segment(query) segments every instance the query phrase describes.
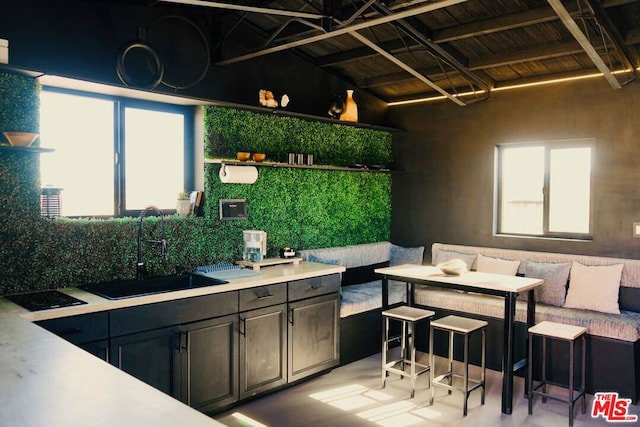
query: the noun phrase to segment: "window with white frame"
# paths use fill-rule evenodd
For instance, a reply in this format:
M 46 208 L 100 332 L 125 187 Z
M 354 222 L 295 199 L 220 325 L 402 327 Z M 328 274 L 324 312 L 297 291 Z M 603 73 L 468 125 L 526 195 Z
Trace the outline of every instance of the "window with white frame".
M 497 208 L 496 229 L 499 234 L 571 238 L 589 238 L 591 234 L 591 173 L 595 142 L 592 138 L 578 140 L 555 141 L 521 144 L 505 144 L 497 147 Z
M 193 108 L 189 107 L 45 88 L 41 93 L 40 120 L 40 137 L 45 146 L 53 148 L 54 152 L 41 157 L 41 185 L 61 188 L 62 216 L 117 216 L 134 215 L 148 205 L 154 205 L 165 211 L 175 210 L 176 196 L 182 189 L 192 189 L 194 180 L 193 155 Z

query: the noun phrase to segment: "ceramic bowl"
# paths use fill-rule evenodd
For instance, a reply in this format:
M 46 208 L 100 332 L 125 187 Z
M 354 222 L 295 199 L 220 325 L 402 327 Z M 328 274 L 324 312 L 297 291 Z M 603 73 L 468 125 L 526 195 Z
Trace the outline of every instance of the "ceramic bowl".
M 11 145 L 16 146 L 27 147 L 31 145 L 39 135 L 38 133 L 14 132 L 2 132 Z
M 265 160 L 266 156 L 266 154 L 264 153 L 253 153 L 253 160 L 257 162 L 261 162 Z
M 246 161 L 250 158 L 251 154 L 248 152 L 237 152 L 237 159 L 241 161 Z

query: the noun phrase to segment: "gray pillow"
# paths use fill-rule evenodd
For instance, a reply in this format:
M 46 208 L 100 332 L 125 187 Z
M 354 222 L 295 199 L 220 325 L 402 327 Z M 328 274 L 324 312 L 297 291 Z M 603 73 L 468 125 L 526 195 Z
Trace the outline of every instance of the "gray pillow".
M 435 265 L 449 261 L 455 259 L 459 259 L 465 262 L 467 266 L 468 270 L 472 270 L 473 265 L 476 259 L 476 254 L 458 252 L 458 251 L 443 250 L 439 250 L 436 255 L 435 259 L 432 260 L 433 265 Z
M 413 264 L 422 264 L 423 262 L 424 246 L 412 247 L 402 247 L 394 244 L 391 248 L 390 257 L 390 265 Z
M 566 287 L 572 263 L 544 263 L 525 260 L 523 269 L 525 277 L 544 279 L 544 284 L 535 288 L 535 301 L 556 306 L 564 306 L 567 288 Z

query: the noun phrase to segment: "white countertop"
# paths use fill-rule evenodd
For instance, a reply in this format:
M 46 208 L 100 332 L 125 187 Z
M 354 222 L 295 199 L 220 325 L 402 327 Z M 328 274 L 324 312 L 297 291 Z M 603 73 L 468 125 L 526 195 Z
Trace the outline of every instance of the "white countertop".
M 92 425 L 92 427 L 167 426 L 185 425 L 190 427 L 223 425 L 92 355 L 32 323 L 32 321 L 49 319 L 229 291 L 342 272 L 345 267 L 305 262 L 295 265 L 284 265 L 264 268 L 261 275 L 230 280 L 227 284 L 119 300 L 108 300 L 75 288 L 59 289 L 88 303 L 83 305 L 35 312 L 30 312 L 0 297 L 0 427 L 63 427 Z

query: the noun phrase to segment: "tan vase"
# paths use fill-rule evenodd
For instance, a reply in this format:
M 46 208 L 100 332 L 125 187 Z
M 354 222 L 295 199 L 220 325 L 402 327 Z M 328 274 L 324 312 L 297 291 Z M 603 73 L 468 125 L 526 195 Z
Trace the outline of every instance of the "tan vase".
M 340 121 L 345 121 L 358 122 L 358 108 L 356 103 L 353 97 L 353 90 L 347 90 L 347 98 L 345 102 L 345 106 L 344 110 L 340 116 Z
M 176 211 L 180 216 L 184 218 L 188 217 L 191 213 L 191 204 L 190 200 L 177 200 Z

